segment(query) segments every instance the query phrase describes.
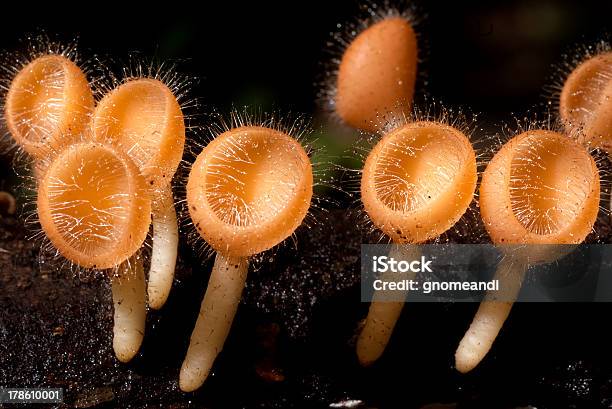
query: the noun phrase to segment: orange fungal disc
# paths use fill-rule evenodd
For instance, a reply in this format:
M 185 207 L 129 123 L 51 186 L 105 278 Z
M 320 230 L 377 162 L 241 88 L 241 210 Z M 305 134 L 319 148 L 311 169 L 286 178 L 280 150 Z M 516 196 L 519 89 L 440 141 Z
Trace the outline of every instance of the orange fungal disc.
M 112 140 L 126 152 L 137 165 L 149 184 L 162 185 L 169 183 L 177 169 L 182 157 L 185 140 L 185 129 L 183 113 L 174 93 L 160 80 L 149 78 L 138 78 L 127 81 L 104 96 L 96 108 L 93 118 L 93 127 L 94 135 L 97 139 Z
M 38 159 L 44 159 L 50 149 L 57 149 L 78 138 L 86 131 L 89 124 L 94 105 L 93 95 L 85 75 L 75 63 L 63 55 L 52 54 L 38 57 L 21 69 L 13 79 L 6 95 L 4 115 L 8 129 L 15 140 L 23 149 Z
M 598 212 L 599 200 L 599 175 L 595 162 L 585 149 L 563 135 L 547 130 L 535 130 L 520 134 L 506 143 L 489 164 L 483 175 L 480 204 L 485 226 L 494 243 L 521 244 L 579 244 L 589 234 Z
M 464 214 L 472 201 L 477 181 L 476 155 L 469 140 L 460 130 L 441 123 L 425 121 L 419 121 L 404 125 L 386 134 L 372 150 L 366 160 L 361 179 L 361 197 L 366 212 L 374 225 L 398 244 L 418 244 L 436 238 L 453 226 Z M 369 365 L 378 359 L 384 351 L 403 306 L 403 302 L 379 302 L 376 291 L 366 320 L 357 342 L 357 354 L 361 365 Z
M 118 269 L 123 271 L 120 277 L 112 279 L 113 291 L 115 306 L 115 333 L 114 348 L 119 359 L 125 362 L 130 360 L 138 350 L 143 338 L 145 305 L 144 294 L 138 293 L 138 283 L 143 280 L 141 269 L 129 267 L 134 263 L 139 263 L 138 252 L 148 233 L 151 206 L 148 192 L 144 179 L 130 158 L 111 146 L 90 142 L 82 142 L 70 146 L 55 155 L 38 182 L 37 206 L 40 223 L 45 234 L 61 255 L 81 267 L 99 269 Z M 125 325 L 126 322 L 136 325 Z
M 108 93 L 99 103 L 94 113 L 93 120 L 94 137 L 99 140 L 111 140 L 122 150 L 127 153 L 138 166 L 153 191 L 153 246 L 148 288 L 149 301 L 151 308 L 158 309 L 164 305 L 171 289 L 176 261 L 178 244 L 178 226 L 171 185 L 171 181 L 182 158 L 185 141 L 185 126 L 182 110 L 173 92 L 160 80 L 149 78 L 136 78 L 128 81 Z
M 566 136 L 548 130 L 530 130 L 515 137 L 505 144 L 490 162 L 484 173 L 480 190 L 480 205 L 482 217 L 489 234 L 495 244 L 539 245 L 552 244 L 580 244 L 591 231 L 599 210 L 600 187 L 598 170 L 594 161 L 585 148 Z M 487 355 L 514 302 L 495 301 L 492 295 L 487 294 L 456 352 L 456 367 L 461 372 L 469 372 Z M 533 263 L 550 262 L 561 256 L 563 252 L 537 246 L 525 247 L 506 255 L 498 267 L 496 277 L 500 282 L 500 288 L 506 292 L 505 296 L 510 300 L 516 298 L 525 270 Z
M 604 52 L 588 59 L 573 70 L 564 82 L 559 103 L 560 116 L 568 132 L 574 132 L 578 129 L 581 140 L 594 148 L 599 147 L 612 153 L 612 52 Z
M 335 113 L 346 123 L 352 127 L 374 132 L 378 131 L 378 118 L 389 113 L 407 113 L 410 109 L 414 92 L 417 69 L 417 40 L 416 35 L 409 21 L 402 16 L 389 16 L 375 23 L 357 35 L 343 54 L 338 68 L 335 101 Z
M 52 162 L 39 183 L 37 205 L 40 222 L 47 236 L 62 255 L 81 267 L 105 269 L 117 266 L 134 254 L 141 246 L 148 232 L 150 203 L 144 180 L 130 159 L 118 152 L 104 145 L 93 143 L 80 143 L 71 146 L 59 154 Z
M 213 269 L 197 322 L 191 337 L 190 346 L 181 369 L 180 386 L 183 391 L 192 391 L 200 387 L 207 377 L 217 355 L 222 348 L 228 333 L 240 299 L 248 268 L 248 257 L 272 248 L 291 235 L 302 222 L 309 210 L 313 187 L 313 174 L 309 157 L 299 142 L 284 132 L 260 126 L 242 126 L 224 132 L 205 147 L 193 164 L 187 185 L 187 200 L 190 216 L 199 233 L 217 253 Z
M 218 252 L 235 257 L 246 257 L 268 250 L 290 236 L 301 223 L 308 211 L 312 194 L 313 177 L 309 158 L 299 142 L 284 133 L 263 127 L 250 126 L 230 130 L 215 138 L 201 153 L 192 167 L 187 186 L 187 198 L 191 217 L 203 238 Z
M 420 243 L 438 236 L 446 231 L 460 219 L 472 201 L 477 179 L 475 154 L 468 138 L 460 131 L 449 126 L 432 122 L 423 121 L 405 125 L 386 134 L 370 153 L 363 169 L 361 188 L 362 201 L 366 212 L 374 224 L 396 243 Z

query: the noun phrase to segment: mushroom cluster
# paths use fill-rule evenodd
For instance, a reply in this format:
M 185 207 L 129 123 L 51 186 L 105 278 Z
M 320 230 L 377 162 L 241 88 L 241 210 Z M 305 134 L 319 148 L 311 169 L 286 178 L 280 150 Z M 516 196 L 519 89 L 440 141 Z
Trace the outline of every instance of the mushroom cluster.
M 183 391 L 192 391 L 200 387 L 206 379 L 214 361 L 223 346 L 238 306 L 245 283 L 250 257 L 276 246 L 292 234 L 301 225 L 309 210 L 313 192 L 313 173 L 310 158 L 300 143 L 285 130 L 264 126 L 251 125 L 233 127 L 218 135 L 202 151 L 192 165 L 187 184 L 187 202 L 190 216 L 198 232 L 216 252 L 215 261 L 200 311 L 180 373 L 180 386 Z
M 579 245 L 592 230 L 600 210 L 600 174 L 590 149 L 602 149 L 612 154 L 612 52 L 608 47 L 588 56 L 566 77 L 559 95 L 559 127 L 541 126 L 519 131 L 499 147 L 481 174 L 471 133 L 447 118 L 414 115 L 419 46 L 411 14 L 382 7 L 340 41 L 344 52 L 335 60 L 328 86 L 321 93 L 336 119 L 374 142 L 358 172 L 360 205 L 369 222 L 392 244 L 392 258 L 416 258 L 420 252 L 418 245 L 435 242 L 471 212 L 480 216 L 491 242 L 502 249 L 503 256 L 495 271 L 503 293 L 486 295 L 455 353 L 456 370 L 468 373 L 481 362 L 492 347 L 518 295 L 525 272 L 533 263 L 550 263 L 566 253 L 537 245 Z M 20 64 L 11 78 L 4 100 L 4 121 L 15 143 L 31 159 L 36 188 L 36 210 L 42 231 L 59 255 L 80 268 L 106 271 L 111 282 L 114 311 L 113 349 L 119 361 L 128 362 L 138 353 L 144 336 L 147 307 L 162 309 L 171 291 L 180 238 L 172 182 L 182 160 L 186 137 L 185 117 L 176 88 L 155 75 L 127 76 L 96 101 L 90 80 L 72 53 L 46 51 Z M 215 260 L 179 376 L 179 388 L 187 393 L 199 389 L 208 377 L 228 335 L 239 304 L 252 258 L 281 244 L 301 226 L 312 205 L 314 179 L 310 155 L 291 127 L 276 126 L 273 121 L 236 121 L 215 133 L 193 161 L 185 187 L 187 214 L 200 240 L 214 250 Z M 402 312 L 404 300 L 388 300 L 385 291 L 375 291 L 367 314 L 357 336 L 356 353 L 360 365 L 369 366 L 382 356 Z M 152 225 L 150 270 L 146 274 L 143 251 Z
M 180 105 L 167 85 L 155 78 L 126 78 L 124 83 L 106 95 L 96 104 L 86 75 L 69 54 L 44 53 L 35 56 L 18 70 L 12 78 L 5 97 L 4 118 L 10 133 L 17 145 L 31 156 L 37 189 L 36 209 L 39 221 L 45 236 L 61 256 L 80 268 L 108 271 L 112 283 L 115 317 L 113 346 L 117 357 L 124 362 L 131 360 L 139 350 L 144 334 L 147 300 L 141 249 L 146 240 L 153 216 L 153 251 L 148 287 L 148 301 L 151 308 L 162 308 L 172 285 L 178 242 L 178 229 L 173 197 L 170 183 L 181 159 L 185 140 L 185 127 Z
M 478 200 L 475 194 L 478 177 L 475 155 L 470 138 L 451 126 L 433 118 L 421 120 L 410 114 L 417 70 L 418 46 L 410 15 L 396 10 L 377 11 L 346 39 L 342 38 L 343 51 L 333 72 L 335 81 L 323 94 L 334 115 L 347 125 L 361 130 L 365 136 L 374 134 L 378 141 L 368 154 L 361 172 L 361 199 L 364 212 L 373 226 L 392 243 L 412 245 L 430 242 L 453 226 L 469 208 L 472 201 L 477 201 L 486 230 L 494 244 L 501 245 L 504 254 L 495 276 L 502 284 L 502 294 L 487 294 L 456 352 L 456 367 L 461 372 L 469 372 L 485 357 L 501 328 L 520 289 L 523 275 L 527 268 L 535 263 L 551 262 L 561 257 L 563 252 L 549 248 L 542 250 L 540 244 L 580 244 L 592 230 L 599 211 L 600 195 L 599 171 L 588 148 L 612 149 L 612 54 L 608 48 L 586 59 L 567 77 L 560 94 L 559 111 L 564 130 L 557 132 L 547 129 L 531 129 L 512 138 L 496 153 L 484 171 Z M 385 291 L 374 291 L 369 311 L 357 339 L 357 355 L 361 365 L 370 365 L 382 355 L 405 303 L 388 296 Z M 420 253 L 418 246 L 392 246 L 390 257 L 412 259 Z M 508 245 L 527 245 L 528 251 L 502 247 Z

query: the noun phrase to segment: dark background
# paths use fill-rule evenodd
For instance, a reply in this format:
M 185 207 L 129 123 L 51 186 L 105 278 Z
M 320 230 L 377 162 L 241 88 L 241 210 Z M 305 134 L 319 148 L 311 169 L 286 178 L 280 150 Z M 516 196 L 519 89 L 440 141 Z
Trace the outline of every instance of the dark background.
M 284 1 L 233 1 L 193 3 L 169 2 L 159 6 L 149 2 L 82 4 L 81 9 L 53 2 L 34 7 L 26 3 L 18 4 L 0 26 L 0 48 L 7 50 L 16 49 L 25 33 L 38 33 L 42 28 L 49 34 L 67 40 L 77 37 L 80 51 L 86 57 L 95 53 L 124 59 L 132 51 L 140 52 L 143 56 L 183 60 L 179 70 L 201 78 L 201 84 L 193 93 L 209 105 L 225 109 L 232 105 L 253 104 L 307 113 L 316 111 L 314 80 L 322 73 L 319 63 L 326 58 L 325 45 L 337 24 L 354 21 L 359 9 L 359 1 L 329 1 L 313 0 L 304 2 Z M 540 102 L 543 86 L 549 84 L 553 65 L 564 61 L 563 53 L 573 51 L 575 47 L 602 39 L 611 28 L 612 2 L 597 0 L 569 1 L 560 0 L 476 1 L 446 1 L 430 0 L 417 2 L 418 31 L 424 41 L 425 77 L 429 80 L 425 90 L 432 96 L 448 104 L 465 106 L 488 117 L 506 119 L 509 112 L 521 112 Z
M 176 378 L 205 286 L 210 265 L 201 266 L 196 254 L 184 244 L 177 279 L 166 308 L 149 316 L 143 352 L 129 366 L 116 363 L 110 347 L 111 310 L 108 284 L 103 278 L 83 283 L 62 271 L 50 271 L 36 264 L 37 245 L 25 239 L 21 219 L 3 217 L 0 227 L 1 260 L 0 271 L 0 385 L 62 385 L 71 401 L 94 407 L 250 407 L 254 408 L 325 407 L 348 398 L 363 400 L 368 407 L 415 407 L 441 402 L 448 408 L 513 408 L 530 405 L 543 409 L 607 407 L 612 403 L 612 365 L 609 350 L 612 340 L 608 326 L 612 312 L 606 304 L 517 304 L 490 354 L 475 372 L 461 377 L 452 366 L 454 350 L 477 305 L 408 305 L 385 355 L 372 369 L 358 368 L 350 339 L 368 306 L 358 302 L 358 261 L 353 262 L 363 238 L 342 211 L 312 230 L 300 233 L 298 251 L 288 247 L 279 250 L 273 266 L 265 266 L 256 274 L 251 274 L 243 302 L 214 375 L 198 393 L 184 395 L 177 390 Z M 233 106 L 247 105 L 311 115 L 332 155 L 341 155 L 353 142 L 348 131 L 327 126 L 316 105 L 316 80 L 322 76 L 322 63 L 329 58 L 325 45 L 338 23 L 352 22 L 359 13 L 358 1 L 202 2 L 198 5 L 179 2 L 130 4 L 82 3 L 78 9 L 53 2 L 43 6 L 26 3 L 14 5 L 0 25 L 0 50 L 20 50 L 25 35 L 45 32 L 67 42 L 78 36 L 79 52 L 86 58 L 95 54 L 124 60 L 133 52 L 160 60 L 179 60 L 179 71 L 201 78 L 191 95 L 201 100 L 201 113 L 215 108 L 226 113 Z M 514 117 L 545 110 L 547 91 L 559 79 L 554 66 L 572 58 L 577 48 L 604 39 L 612 27 L 612 1 L 423 1 L 418 4 L 419 31 L 424 45 L 422 75 L 417 100 L 424 95 L 479 113 L 485 132 L 495 132 Z M 265 382 L 254 370 L 264 359 L 281 368 L 287 378 L 282 382 Z M 15 179 L 8 155 L 0 158 L 0 188 L 15 192 Z M 278 325 L 278 345 L 270 348 L 268 335 Z

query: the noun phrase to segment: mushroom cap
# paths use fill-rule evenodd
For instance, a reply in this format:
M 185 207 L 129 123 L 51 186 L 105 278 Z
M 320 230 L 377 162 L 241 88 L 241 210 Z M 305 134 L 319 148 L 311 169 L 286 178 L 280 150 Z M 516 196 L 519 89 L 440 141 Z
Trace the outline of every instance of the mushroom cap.
M 560 115 L 567 132 L 582 131 L 578 134 L 580 141 L 588 144 L 593 147 L 600 147 L 608 151 L 612 151 L 612 52 L 607 52 L 592 57 L 585 61 L 570 73 L 564 84 L 561 92 L 559 105 Z
M 361 196 L 365 210 L 375 226 L 397 243 L 420 243 L 434 238 L 445 232 L 457 222 L 465 212 L 472 200 L 477 182 L 477 170 L 475 154 L 469 139 L 460 131 L 448 125 L 426 121 L 420 121 L 405 125 L 386 134 L 372 150 L 366 160 L 363 170 L 361 184 Z
M 231 256 L 244 257 L 256 254 L 271 248 L 290 236 L 301 223 L 307 214 L 311 202 L 313 187 L 312 167 L 308 155 L 298 141 L 283 132 L 259 126 L 246 126 L 232 129 L 220 135 L 207 145 L 199 155 L 192 167 L 187 184 L 187 203 L 192 220 L 199 233 L 216 251 Z
M 377 131 L 380 116 L 394 113 L 409 112 L 413 96 L 417 70 L 417 41 L 415 32 L 408 21 L 401 17 L 388 17 L 374 24 L 359 34 L 350 44 L 342 56 L 338 71 L 335 105 L 336 113 L 344 122 L 353 127 L 373 132 Z
M 176 171 L 182 158 L 185 140 L 185 126 L 182 110 L 173 92 L 160 80 L 148 78 L 131 79 L 104 96 L 94 111 L 93 122 L 94 138 L 99 141 L 111 140 L 132 158 L 149 184 L 159 186 L 169 183 Z
M 12 80 L 6 96 L 4 116 L 9 130 L 16 142 L 26 151 L 37 158 L 42 159 L 52 150 L 57 149 L 80 138 L 89 125 L 94 106 L 94 99 L 86 76 L 76 64 L 65 56 L 56 54 L 38 57 L 23 67 Z
M 54 158 L 39 181 L 37 201 L 38 215 L 43 230 L 51 242 L 64 257 L 82 267 L 103 269 L 116 267 L 131 256 L 140 248 L 148 233 L 150 222 L 151 204 L 146 184 L 138 169 L 128 156 L 113 147 L 91 142 L 86 142 L 69 146 Z
M 508 141 L 492 159 L 484 172 L 480 189 L 480 209 L 485 226 L 494 243 L 519 244 L 580 244 L 590 232 L 598 214 L 600 192 L 599 173 L 594 161 L 585 148 L 567 136 L 547 130 L 532 130 L 520 134 Z

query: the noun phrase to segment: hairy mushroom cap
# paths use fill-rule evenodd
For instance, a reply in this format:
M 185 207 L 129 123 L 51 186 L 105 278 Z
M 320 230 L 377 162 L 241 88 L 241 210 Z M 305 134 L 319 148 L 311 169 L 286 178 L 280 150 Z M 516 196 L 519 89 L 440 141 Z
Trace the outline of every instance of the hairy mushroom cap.
M 404 112 L 408 111 L 412 102 L 417 72 L 417 42 L 416 35 L 408 20 L 401 17 L 388 17 L 374 24 L 359 34 L 350 44 L 342 56 L 337 76 L 335 107 L 337 115 L 350 126 L 369 131 L 377 131 L 378 118 L 399 109 Z
M 460 131 L 450 126 L 434 122 L 422 121 L 407 124 L 386 134 L 371 151 L 366 160 L 363 170 L 361 184 L 361 197 L 366 212 L 375 226 L 397 243 L 419 243 L 437 237 L 455 224 L 465 212 L 473 198 L 477 180 L 477 170 L 475 154 L 469 139 Z
M 504 145 L 491 161 L 484 172 L 480 190 L 480 207 L 486 229 L 495 243 L 518 244 L 579 244 L 590 232 L 598 214 L 600 193 L 599 174 L 595 162 L 586 149 L 568 137 L 555 132 L 544 130 L 531 130 L 518 135 Z
M 204 148 L 193 165 L 187 185 L 187 199 L 190 215 L 200 235 L 217 251 L 231 256 L 244 257 L 256 254 L 275 246 L 291 235 L 302 222 L 308 211 L 312 197 L 313 183 L 312 167 L 308 155 L 298 141 L 283 132 L 259 126 L 247 126 L 233 129 L 220 135 Z
M 149 195 L 144 179 L 128 156 L 111 147 L 97 143 L 80 143 L 68 147 L 54 158 L 39 182 L 37 201 L 39 219 L 46 236 L 64 257 L 82 267 L 103 269 L 116 267 L 135 253 L 141 247 L 149 230 L 151 207 Z
M 45 55 L 35 59 L 25 66 L 12 80 L 6 96 L 4 116 L 9 130 L 15 140 L 24 150 L 38 158 L 43 158 L 52 149 L 57 149 L 71 141 L 80 138 L 89 125 L 94 106 L 94 99 L 86 76 L 74 62 L 62 55 Z
M 185 129 L 183 113 L 174 93 L 160 80 L 148 78 L 140 78 L 127 81 L 104 96 L 95 110 L 93 120 L 93 130 L 96 140 L 112 140 L 133 159 L 150 185 L 160 186 L 169 183 L 175 173 L 182 158 L 185 141 Z
M 560 97 L 559 106 L 561 118 L 568 132 L 580 131 L 578 139 L 594 147 L 600 147 L 609 151 L 612 150 L 612 51 L 594 56 L 585 61 L 572 71 L 564 83 Z

